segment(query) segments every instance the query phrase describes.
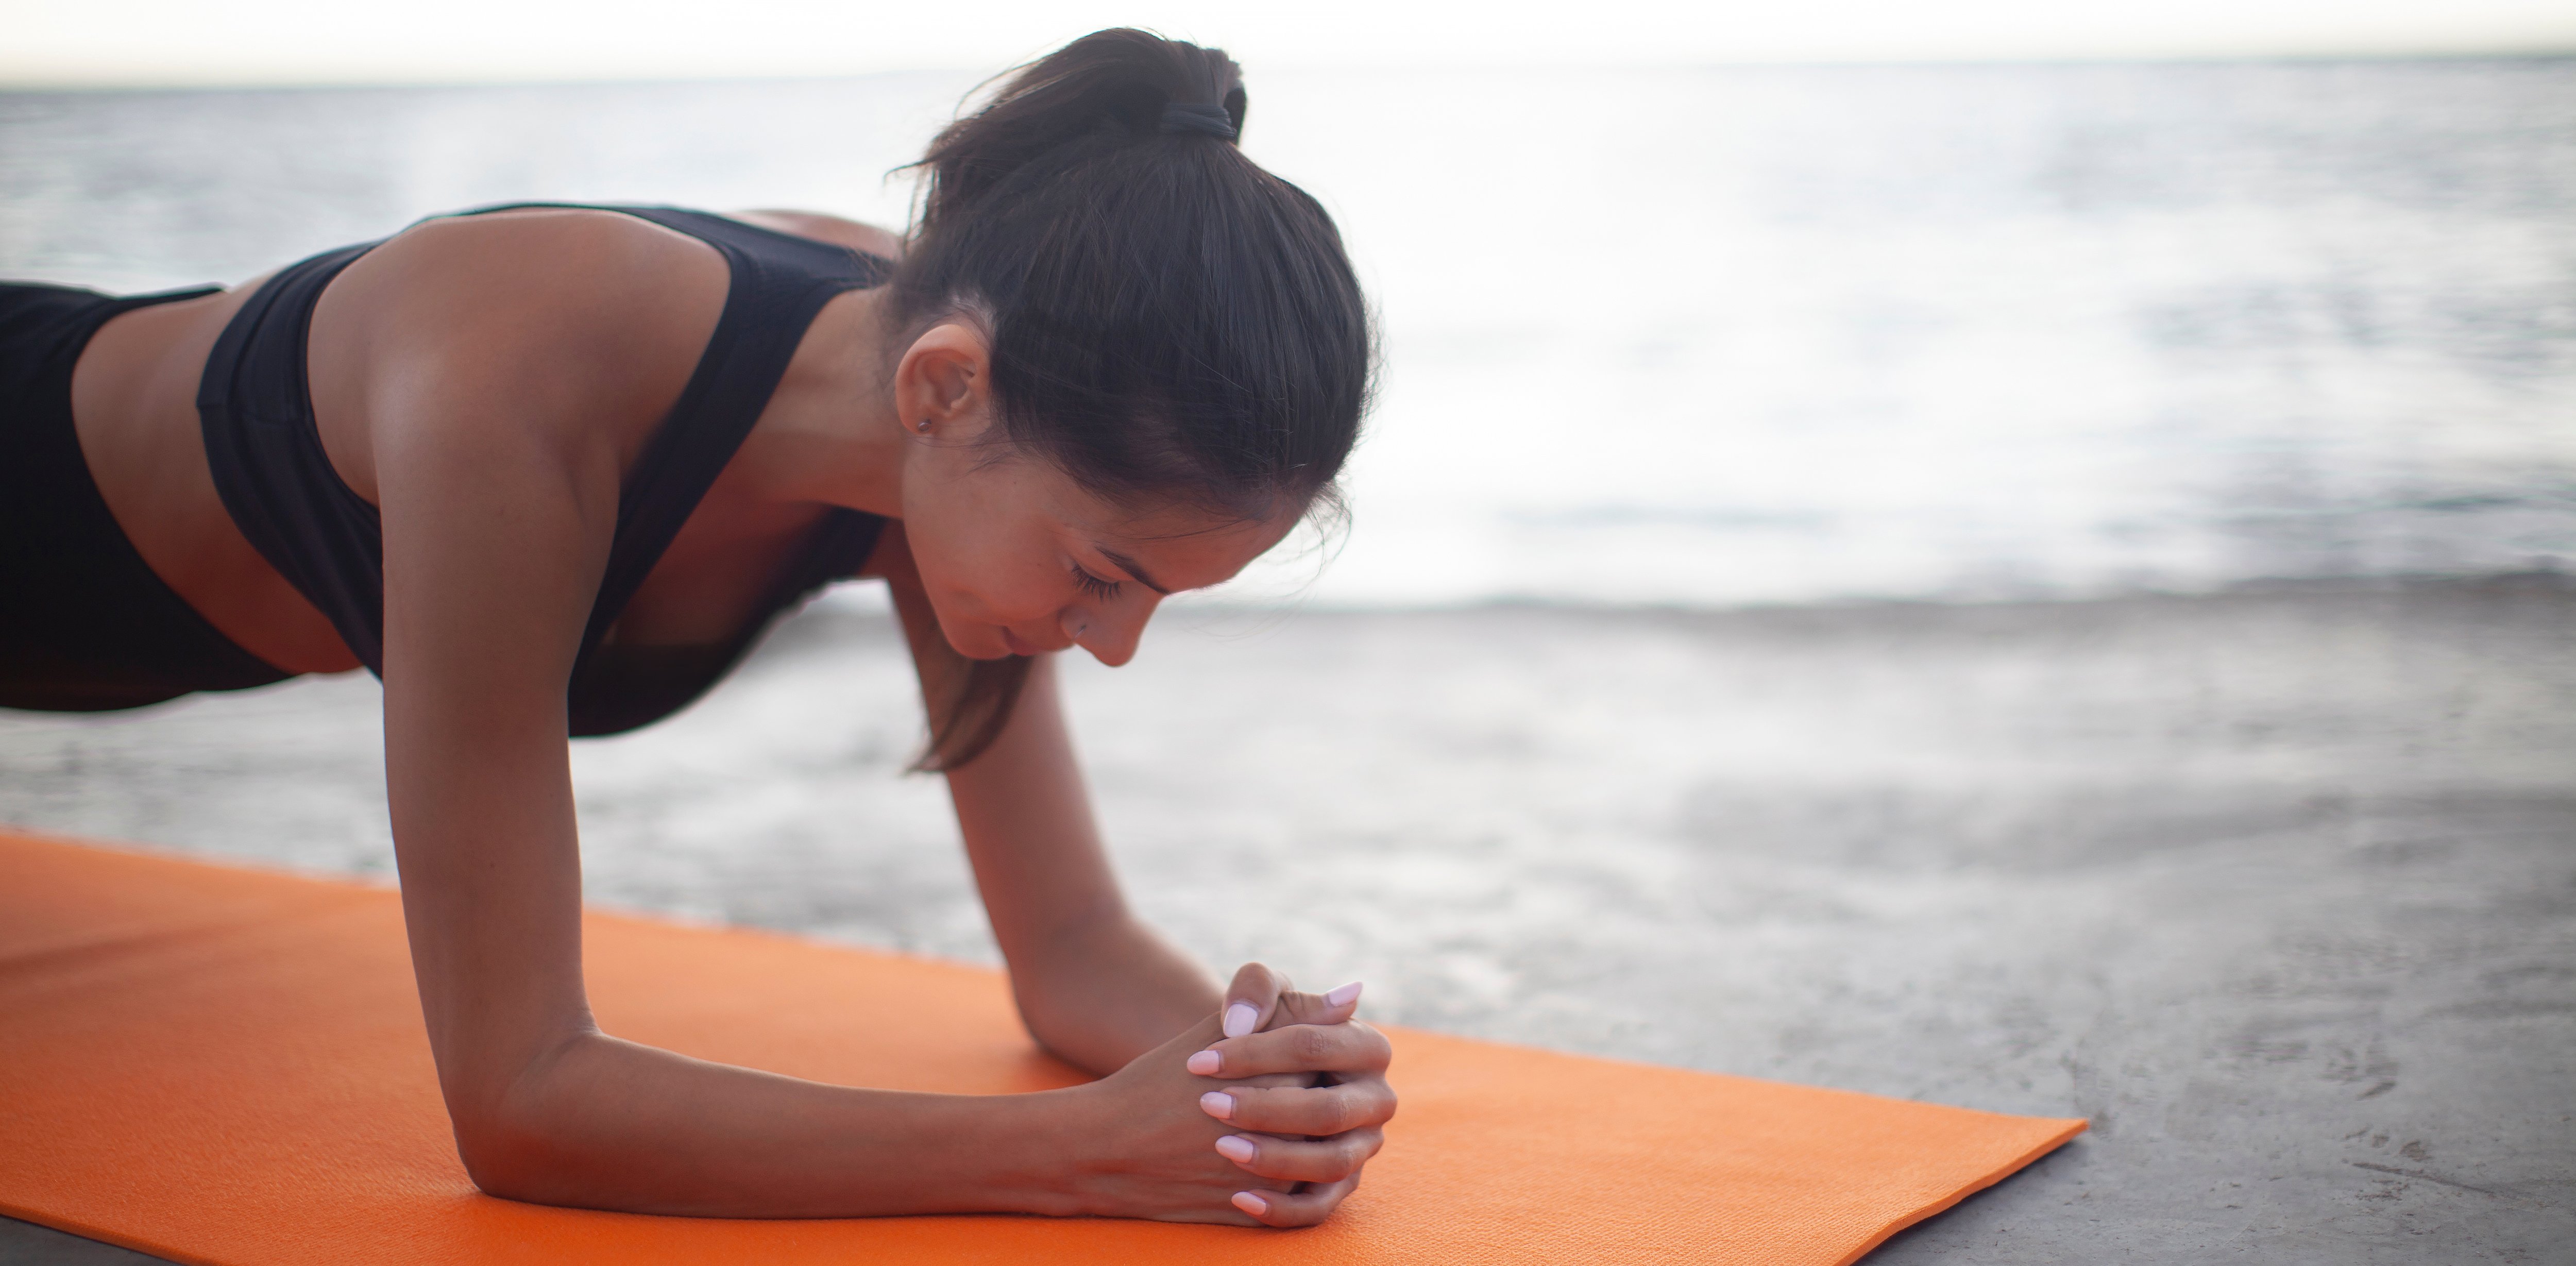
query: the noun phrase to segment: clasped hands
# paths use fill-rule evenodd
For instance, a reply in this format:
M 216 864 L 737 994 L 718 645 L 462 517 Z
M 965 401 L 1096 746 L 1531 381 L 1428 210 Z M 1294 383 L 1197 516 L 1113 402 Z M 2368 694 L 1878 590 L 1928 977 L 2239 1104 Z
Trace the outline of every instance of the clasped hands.
M 1119 1124 L 1109 1130 L 1107 1153 L 1086 1168 L 1087 1204 L 1094 1211 L 1162 1220 L 1295 1227 L 1320 1223 L 1355 1188 L 1363 1166 L 1383 1145 L 1382 1125 L 1395 1113 L 1396 1099 L 1385 1078 L 1392 1050 L 1382 1033 L 1354 1018 L 1361 987 L 1354 983 L 1320 994 L 1296 992 L 1284 977 L 1256 963 L 1238 971 L 1221 1011 L 1093 1085 L 1116 1105 Z

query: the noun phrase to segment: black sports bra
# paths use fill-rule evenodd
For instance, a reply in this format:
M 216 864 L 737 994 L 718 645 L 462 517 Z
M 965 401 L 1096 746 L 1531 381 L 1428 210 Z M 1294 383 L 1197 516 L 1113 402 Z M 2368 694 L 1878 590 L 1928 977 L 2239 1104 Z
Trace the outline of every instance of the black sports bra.
M 601 640 L 762 413 L 812 318 L 836 294 L 882 284 L 892 267 L 882 258 L 700 212 L 660 207 L 605 206 L 705 241 L 725 256 L 732 278 L 720 319 L 679 399 L 654 433 L 623 486 L 610 554 L 568 686 L 569 731 L 576 736 L 617 733 L 660 719 L 688 705 L 728 672 L 775 618 L 832 580 L 853 575 L 864 564 L 885 522 L 879 516 L 835 508 L 775 577 L 751 624 L 720 644 L 642 648 Z M 309 394 L 306 353 L 312 313 L 323 290 L 339 272 L 379 243 L 367 243 L 317 255 L 283 270 L 251 296 L 223 330 L 207 362 L 197 400 L 213 481 L 230 516 L 260 553 L 329 618 L 350 649 L 379 677 L 383 666 L 383 558 L 379 512 L 339 479 L 321 442 Z M 489 207 L 464 214 L 580 204 L 536 203 Z

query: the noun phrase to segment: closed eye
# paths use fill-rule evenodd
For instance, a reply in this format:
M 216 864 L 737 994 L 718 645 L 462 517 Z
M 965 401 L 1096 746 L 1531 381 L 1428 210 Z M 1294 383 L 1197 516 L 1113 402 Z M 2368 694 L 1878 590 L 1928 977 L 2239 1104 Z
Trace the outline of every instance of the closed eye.
M 1122 584 L 1097 577 L 1077 565 L 1070 569 L 1076 580 L 1077 586 L 1087 595 L 1102 601 L 1114 600 L 1122 590 Z

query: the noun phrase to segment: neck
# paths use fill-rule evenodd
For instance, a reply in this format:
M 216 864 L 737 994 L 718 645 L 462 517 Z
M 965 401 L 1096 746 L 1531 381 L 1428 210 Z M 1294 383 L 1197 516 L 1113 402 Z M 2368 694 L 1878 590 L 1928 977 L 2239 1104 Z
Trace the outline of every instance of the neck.
M 888 288 L 846 292 L 829 301 L 805 331 L 787 371 L 756 426 L 733 460 L 749 492 L 765 501 L 829 504 L 893 517 L 901 515 L 905 431 L 894 407 L 883 315 Z

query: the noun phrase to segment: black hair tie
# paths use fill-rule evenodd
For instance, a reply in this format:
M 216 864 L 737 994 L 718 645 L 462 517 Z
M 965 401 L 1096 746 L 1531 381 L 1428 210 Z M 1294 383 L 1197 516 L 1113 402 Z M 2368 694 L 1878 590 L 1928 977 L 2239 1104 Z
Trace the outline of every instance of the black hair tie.
M 1235 140 L 1239 134 L 1232 118 L 1225 109 L 1219 106 L 1201 103 L 1170 102 L 1162 107 L 1159 130 L 1164 133 L 1201 133 L 1229 141 Z

